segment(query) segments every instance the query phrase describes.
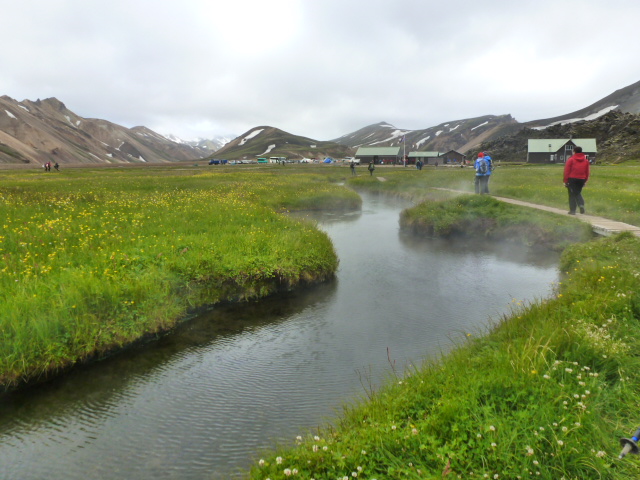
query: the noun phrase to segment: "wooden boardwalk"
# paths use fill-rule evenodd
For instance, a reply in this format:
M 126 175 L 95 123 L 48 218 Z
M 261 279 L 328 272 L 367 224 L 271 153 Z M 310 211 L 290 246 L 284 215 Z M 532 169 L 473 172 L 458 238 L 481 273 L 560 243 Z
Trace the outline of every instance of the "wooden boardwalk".
M 610 236 L 618 233 L 627 231 L 633 233 L 635 236 L 640 237 L 640 227 L 600 217 L 587 214 L 582 215 L 578 213 L 574 218 L 591 224 L 594 232 L 604 236 Z M 540 205 L 522 201 L 504 197 L 500 197 L 491 195 L 495 199 L 512 204 L 546 211 L 562 215 L 568 215 L 568 209 L 562 209 Z M 443 190 L 454 191 L 460 193 L 470 193 L 451 189 L 437 188 Z

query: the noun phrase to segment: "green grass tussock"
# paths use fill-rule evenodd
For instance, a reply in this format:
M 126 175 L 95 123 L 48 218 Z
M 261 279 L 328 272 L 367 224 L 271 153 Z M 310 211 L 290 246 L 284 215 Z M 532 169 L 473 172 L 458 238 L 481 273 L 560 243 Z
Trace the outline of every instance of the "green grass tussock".
M 596 478 L 625 479 L 638 477 L 640 468 L 633 458 L 617 461 L 618 439 L 634 430 L 638 420 L 637 390 L 640 385 L 637 351 L 640 337 L 640 310 L 639 281 L 640 239 L 625 235 L 568 248 L 561 263 L 566 273 L 555 298 L 515 307 L 512 315 L 504 319 L 485 337 L 468 334 L 467 341 L 439 360 L 430 361 L 422 367 L 407 372 L 376 392 L 368 392 L 369 398 L 347 407 L 337 425 L 297 439 L 297 446 L 267 455 L 250 472 L 251 479 L 311 478 L 318 479 L 354 478 L 381 479 L 489 478 L 496 479 L 542 478 L 547 480 Z
M 245 300 L 332 278 L 339 262 L 329 238 L 312 225 L 280 214 L 294 208 L 357 208 L 361 203 L 358 195 L 313 174 L 289 176 L 260 172 L 201 172 L 172 169 L 154 171 L 139 169 L 126 171 L 106 170 L 69 170 L 60 175 L 25 172 L 4 175 L 0 188 L 0 254 L 4 260 L 0 269 L 0 384 L 9 389 L 23 382 L 43 377 L 75 363 L 114 351 L 139 339 L 166 331 L 193 309 L 225 300 Z
M 572 218 L 561 217 L 547 212 L 520 208 L 494 199 L 488 196 L 472 195 L 463 195 L 441 201 L 425 201 L 403 212 L 400 219 L 401 227 L 411 230 L 418 234 L 429 236 L 478 238 L 494 241 L 522 244 L 537 248 L 559 250 L 570 244 L 590 239 L 592 235 L 590 225 Z

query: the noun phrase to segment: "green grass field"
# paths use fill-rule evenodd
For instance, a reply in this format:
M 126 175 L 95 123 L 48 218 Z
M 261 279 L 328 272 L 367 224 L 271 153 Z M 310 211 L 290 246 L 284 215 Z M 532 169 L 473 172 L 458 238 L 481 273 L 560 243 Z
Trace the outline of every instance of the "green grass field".
M 69 365 L 110 352 L 147 336 L 167 331 L 193 309 L 225 300 L 256 298 L 305 283 L 322 281 L 332 277 L 338 262 L 330 240 L 313 226 L 280 214 L 288 209 L 335 208 L 359 208 L 360 200 L 356 194 L 316 174 L 285 175 L 275 170 L 194 169 L 152 167 L 144 169 L 68 169 L 60 173 L 26 172 L 3 172 L 0 182 L 0 251 L 3 261 L 0 271 L 0 384 L 9 387 L 44 376 Z
M 473 192 L 473 170 L 466 168 L 378 168 L 372 178 L 361 167 L 352 179 L 347 166 L 289 165 L 285 167 L 156 167 L 129 169 L 79 169 L 47 174 L 33 171 L 3 171 L 0 180 L 0 253 L 4 260 L 0 274 L 0 359 L 3 384 L 10 386 L 169 328 L 194 308 L 226 299 L 253 298 L 332 276 L 338 262 L 329 239 L 311 224 L 301 223 L 281 214 L 287 210 L 317 208 L 358 208 L 359 197 L 340 183 L 359 189 L 422 200 L 452 196 L 430 186 Z M 568 246 L 563 253 L 560 266 L 564 276 L 554 297 L 514 307 L 486 336 L 470 336 L 446 356 L 392 378 L 381 390 L 362 392 L 368 398 L 346 407 L 334 424 L 300 436 L 296 446 L 265 452 L 247 475 L 256 479 L 442 479 L 624 479 L 640 477 L 640 464 L 635 456 L 618 461 L 618 437 L 629 436 L 640 422 L 638 356 L 640 321 L 640 240 L 627 234 Z M 588 213 L 640 225 L 638 166 L 596 166 L 584 192 Z M 490 183 L 492 193 L 561 208 L 568 204 L 560 166 L 499 166 Z M 499 208 L 489 200 L 468 199 L 463 211 Z
M 343 415 L 330 425 L 296 438 L 296 446 L 265 453 L 248 475 L 255 479 L 311 478 L 316 479 L 425 479 L 448 478 L 471 479 L 624 479 L 640 477 L 640 465 L 636 456 L 618 460 L 618 438 L 631 435 L 640 421 L 638 358 L 640 332 L 640 240 L 628 234 L 571 245 L 563 253 L 560 268 L 564 275 L 555 297 L 515 306 L 490 333 L 480 337 L 470 336 L 447 355 L 393 378 L 381 390 L 362 392 L 367 398 L 344 407 Z M 473 181 L 471 169 L 431 169 L 420 172 L 400 168 L 375 170 L 384 182 L 362 176 L 350 182 L 364 189 L 421 199 L 437 196 L 438 201 L 451 196 L 442 192 L 430 193 L 428 187 L 446 187 L 472 192 Z M 593 177 L 584 192 L 589 212 L 640 225 L 637 211 L 638 167 L 605 167 L 594 169 Z M 492 193 L 562 208 L 567 201 L 560 167 L 504 167 L 492 178 Z M 494 209 L 493 203 L 482 198 L 478 207 L 465 203 L 465 210 Z M 418 218 L 424 214 L 418 205 L 412 215 Z

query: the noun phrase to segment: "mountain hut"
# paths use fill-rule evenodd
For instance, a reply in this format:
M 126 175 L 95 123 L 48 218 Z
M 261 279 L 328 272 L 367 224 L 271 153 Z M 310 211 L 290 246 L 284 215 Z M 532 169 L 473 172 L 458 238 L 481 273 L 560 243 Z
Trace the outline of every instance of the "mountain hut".
M 572 155 L 575 146 L 580 146 L 590 163 L 595 163 L 597 151 L 596 138 L 580 139 L 529 139 L 528 144 L 527 163 L 563 163 Z

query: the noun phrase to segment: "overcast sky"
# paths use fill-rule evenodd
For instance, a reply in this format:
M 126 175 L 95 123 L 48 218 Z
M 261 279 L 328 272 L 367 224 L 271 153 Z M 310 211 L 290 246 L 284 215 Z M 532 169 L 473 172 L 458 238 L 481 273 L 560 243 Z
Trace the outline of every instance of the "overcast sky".
M 318 140 L 330 140 L 383 120 L 403 129 L 423 129 L 448 121 L 485 115 L 511 114 L 521 122 L 571 113 L 639 80 L 640 0 L 631 0 L 191 0 L 0 0 L 0 93 L 18 100 L 56 97 L 72 111 L 85 118 L 101 118 L 128 127 L 144 125 L 162 134 L 174 134 L 185 139 L 242 134 L 254 126 L 267 125 Z

